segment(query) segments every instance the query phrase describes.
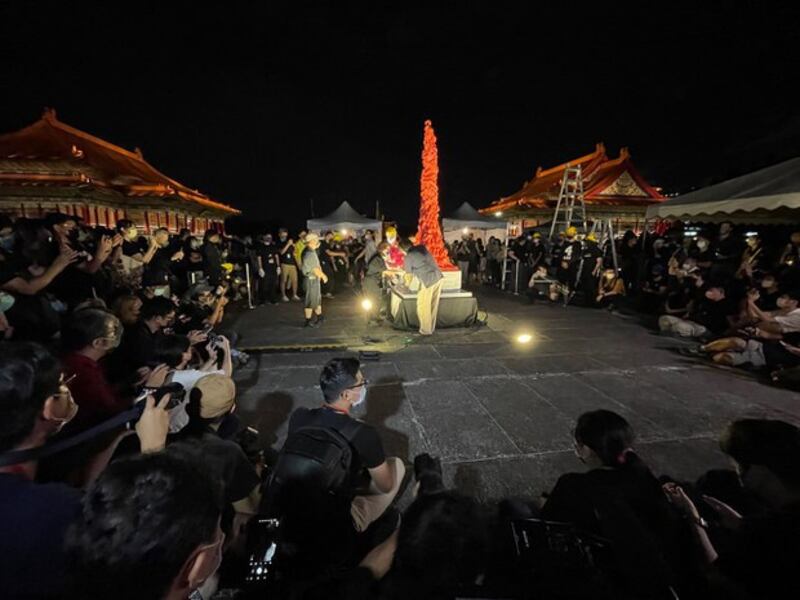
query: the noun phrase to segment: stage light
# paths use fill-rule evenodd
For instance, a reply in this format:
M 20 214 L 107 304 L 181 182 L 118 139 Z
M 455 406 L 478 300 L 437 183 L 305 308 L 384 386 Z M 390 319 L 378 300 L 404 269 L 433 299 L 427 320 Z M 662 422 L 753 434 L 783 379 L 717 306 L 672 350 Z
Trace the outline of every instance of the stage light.
M 501 217 L 503 213 L 501 212 L 503 211 L 496 211 L 494 214 L 495 217 Z
M 465 227 L 464 227 L 462 231 L 462 233 L 466 235 L 467 234 L 469 233 L 469 228 Z
M 347 236 L 348 234 L 348 230 L 344 229 L 341 231 L 342 236 Z
M 371 311 L 373 307 L 373 302 L 369 299 L 366 298 L 361 301 L 361 306 L 363 310 L 367 311 Z
M 521 344 L 526 344 L 531 342 L 533 338 L 531 334 L 527 333 L 522 333 L 517 336 L 516 341 Z

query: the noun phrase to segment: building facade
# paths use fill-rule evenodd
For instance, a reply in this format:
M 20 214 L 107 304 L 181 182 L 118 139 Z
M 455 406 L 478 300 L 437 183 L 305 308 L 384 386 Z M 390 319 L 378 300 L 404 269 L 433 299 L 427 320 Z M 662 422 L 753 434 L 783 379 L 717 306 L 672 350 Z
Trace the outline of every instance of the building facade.
M 587 218 L 591 221 L 611 219 L 616 230 L 627 228 L 639 229 L 643 226 L 647 206 L 666 200 L 660 190 L 650 185 L 634 166 L 627 148 L 622 148 L 617 158 L 609 159 L 603 143 L 597 143 L 594 152 L 549 169 L 538 168 L 533 179 L 525 183 L 521 189 L 510 196 L 501 198 L 479 211 L 486 215 L 501 213 L 503 217 L 515 221 L 515 229 L 539 226 L 552 221 L 564 172 L 567 168 L 581 166 Z
M 147 162 L 138 148 L 132 152 L 74 128 L 58 120 L 54 110 L 46 109 L 40 120 L 18 131 L 0 136 L 0 212 L 20 217 L 36 218 L 51 212 L 59 212 L 78 216 L 91 225 L 114 227 L 119 219 L 131 219 L 145 234 L 160 226 L 173 231 L 187 228 L 194 233 L 201 233 L 208 229 L 224 230 L 224 218 L 240 213 L 236 209 L 221 203 L 164 175 Z

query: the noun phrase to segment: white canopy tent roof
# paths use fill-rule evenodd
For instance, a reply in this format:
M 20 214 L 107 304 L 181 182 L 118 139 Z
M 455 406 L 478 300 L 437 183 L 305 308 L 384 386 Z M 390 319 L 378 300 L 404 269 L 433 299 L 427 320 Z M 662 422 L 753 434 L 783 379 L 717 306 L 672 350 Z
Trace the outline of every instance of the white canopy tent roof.
M 507 221 L 496 218 L 486 217 L 477 212 L 477 210 L 465 201 L 461 206 L 448 217 L 443 218 L 442 226 L 445 231 L 449 230 L 466 228 L 475 229 L 505 229 Z
M 331 213 L 324 217 L 316 219 L 311 219 L 307 220 L 307 227 L 309 231 L 319 232 L 328 230 L 335 231 L 349 230 L 356 231 L 370 229 L 374 230 L 380 236 L 382 225 L 382 221 L 364 217 L 358 214 L 347 201 L 343 201 L 339 207 Z
M 647 218 L 657 218 L 702 221 L 710 222 L 728 220 L 746 223 L 771 222 L 797 222 L 800 218 L 800 157 L 738 177 L 649 206 L 646 214 Z

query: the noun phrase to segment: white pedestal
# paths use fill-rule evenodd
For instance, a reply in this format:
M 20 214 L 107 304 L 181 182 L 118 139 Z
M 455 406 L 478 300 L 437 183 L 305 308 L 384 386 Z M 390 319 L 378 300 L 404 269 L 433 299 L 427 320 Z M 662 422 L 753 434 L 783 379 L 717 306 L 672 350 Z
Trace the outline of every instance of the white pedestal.
M 442 288 L 443 292 L 452 291 L 461 291 L 461 286 L 462 282 L 460 269 L 453 271 L 442 271 L 443 277 L 443 286 Z M 413 278 L 407 289 L 415 293 L 419 288 L 419 282 L 417 278 Z
M 416 299 L 418 288 L 413 290 L 408 287 L 402 286 L 396 286 L 392 288 L 390 299 L 390 312 L 393 318 L 396 316 L 401 302 L 410 299 Z M 450 298 L 469 298 L 474 295 L 470 292 L 465 290 L 452 290 L 443 289 L 440 296 L 441 299 Z M 460 279 L 460 271 L 459 273 L 459 281 Z

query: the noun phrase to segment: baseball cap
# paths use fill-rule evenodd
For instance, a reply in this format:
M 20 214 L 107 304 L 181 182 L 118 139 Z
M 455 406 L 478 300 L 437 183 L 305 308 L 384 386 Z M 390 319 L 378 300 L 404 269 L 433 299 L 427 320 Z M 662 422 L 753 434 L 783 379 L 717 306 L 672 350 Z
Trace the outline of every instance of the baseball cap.
M 215 419 L 230 412 L 235 402 L 236 389 L 234 381 L 229 377 L 225 375 L 216 373 L 211 373 L 199 379 L 195 384 L 194 388 L 201 392 L 200 405 L 200 416 L 205 419 Z

